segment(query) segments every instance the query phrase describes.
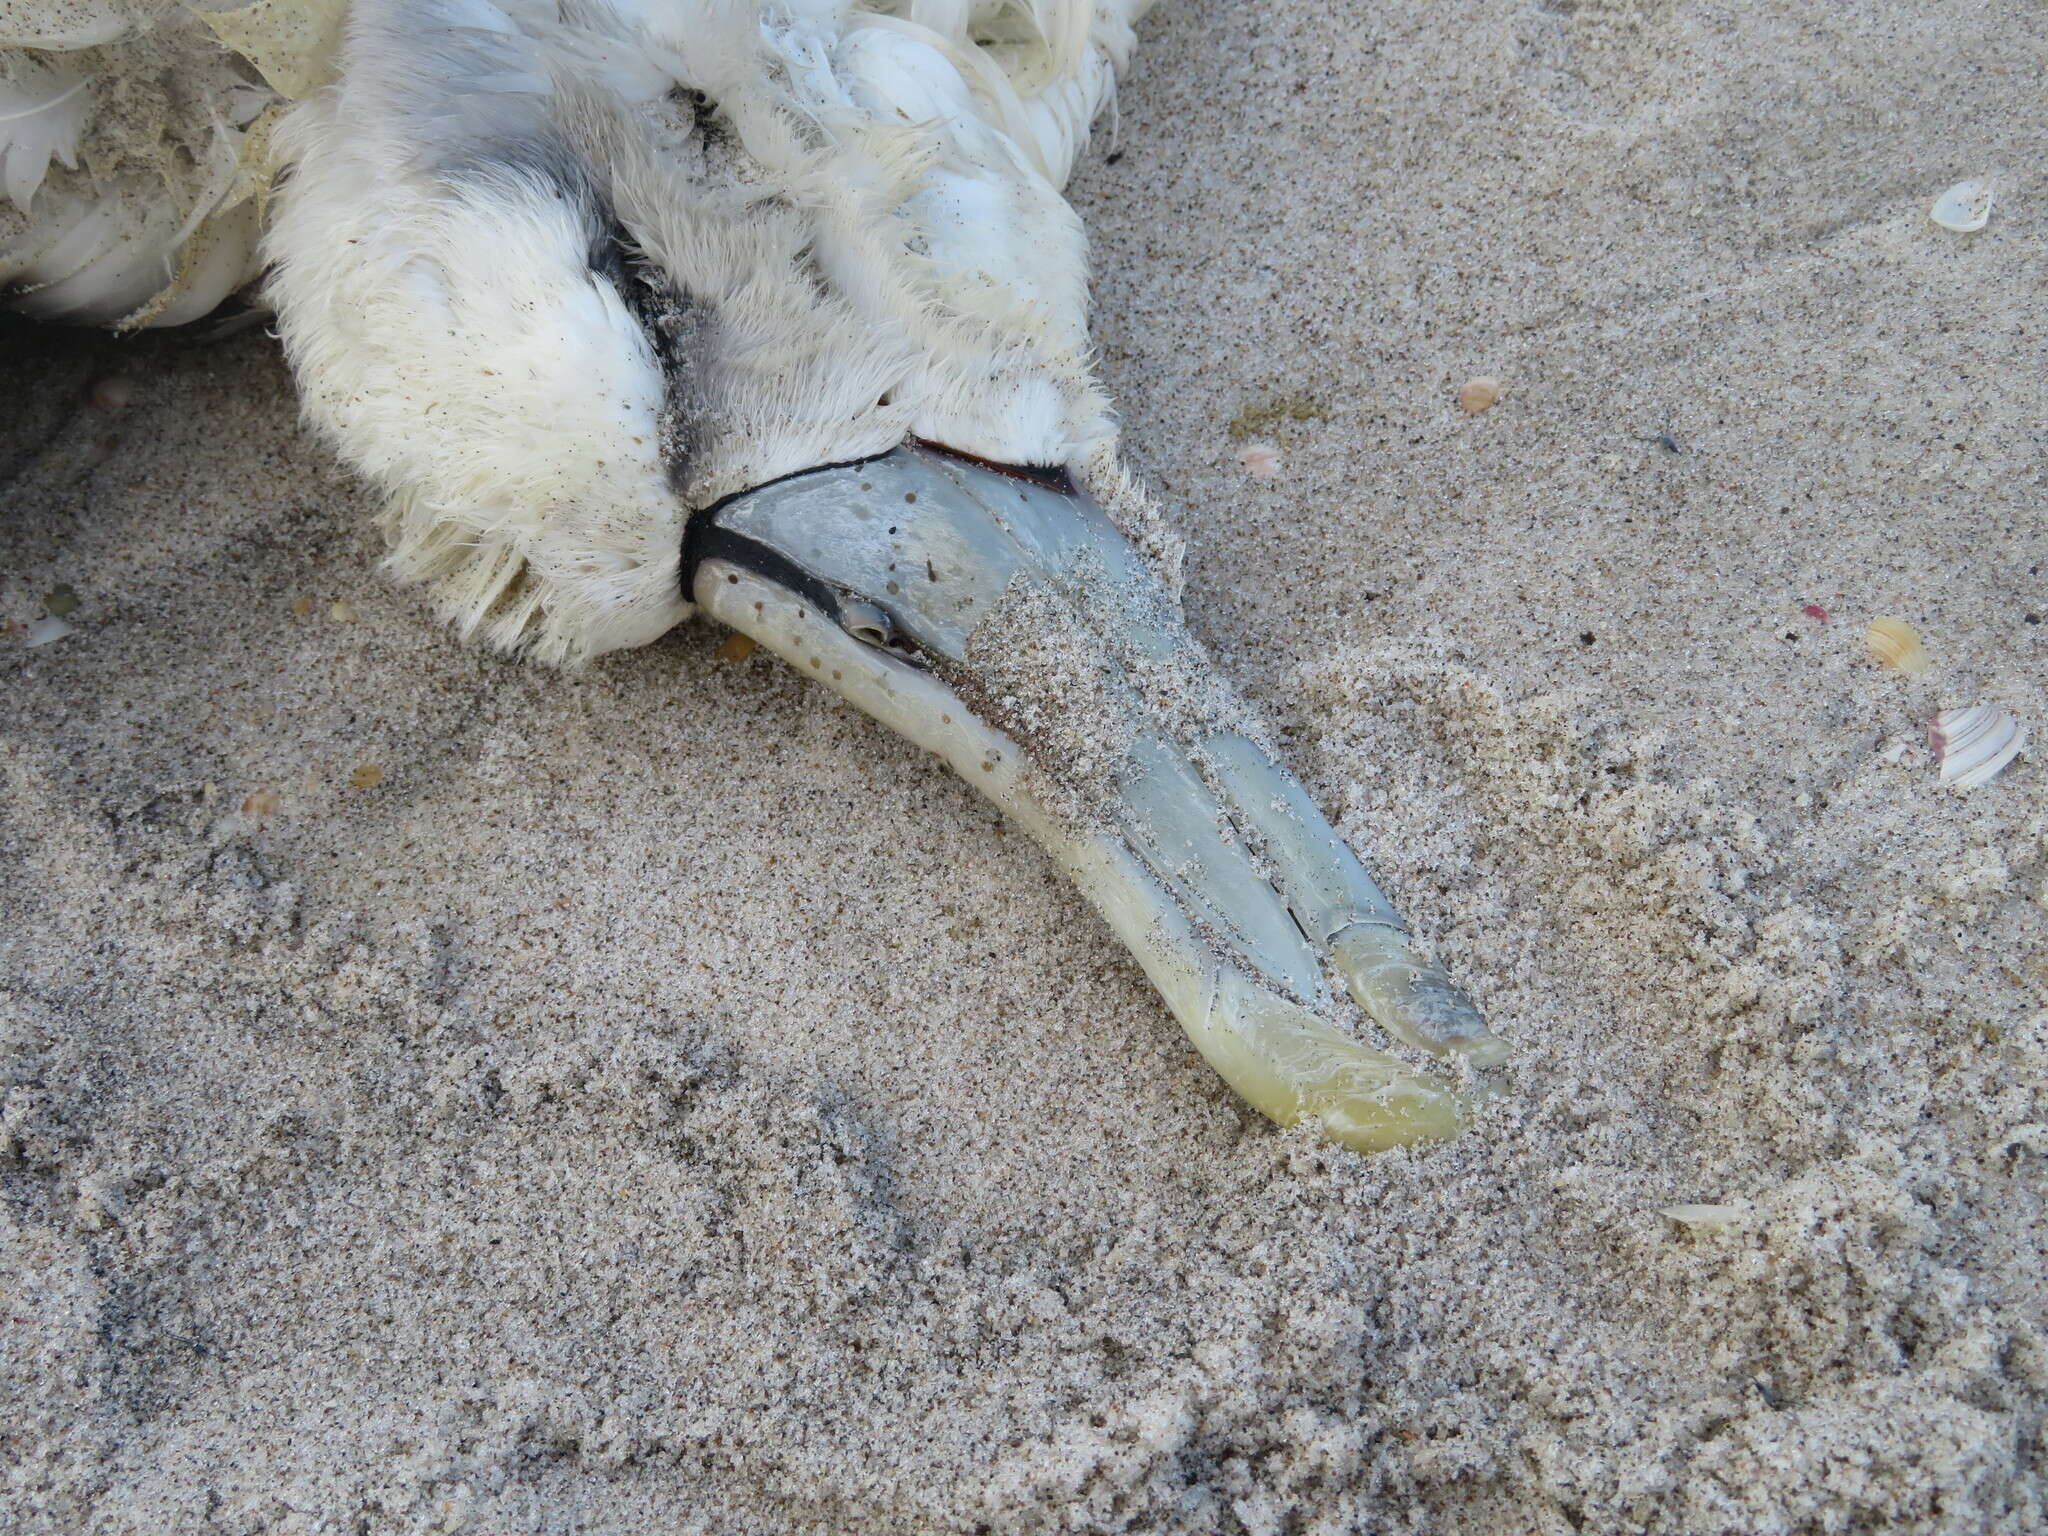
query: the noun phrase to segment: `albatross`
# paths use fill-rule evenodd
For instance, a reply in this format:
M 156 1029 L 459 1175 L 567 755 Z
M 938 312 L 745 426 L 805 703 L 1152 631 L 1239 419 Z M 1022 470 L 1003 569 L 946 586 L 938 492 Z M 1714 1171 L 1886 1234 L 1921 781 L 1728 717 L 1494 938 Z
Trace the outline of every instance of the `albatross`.
M 559 667 L 648 643 L 698 612 L 731 627 L 947 763 L 1038 842 L 1119 936 L 1207 1063 L 1259 1112 L 1367 1151 L 1453 1135 L 1507 1050 L 1430 958 L 1188 631 L 1164 568 L 1163 518 L 1119 460 L 1113 410 L 1090 365 L 1085 231 L 1061 191 L 1132 47 L 1144 0 L 281 0 L 215 11 L 173 0 L 0 0 L 0 290 L 12 306 L 49 319 L 131 328 L 191 323 L 244 289 L 271 312 L 311 423 L 382 497 L 391 571 L 424 586 L 461 635 Z M 1400 1049 L 1367 1044 L 1352 1004 Z

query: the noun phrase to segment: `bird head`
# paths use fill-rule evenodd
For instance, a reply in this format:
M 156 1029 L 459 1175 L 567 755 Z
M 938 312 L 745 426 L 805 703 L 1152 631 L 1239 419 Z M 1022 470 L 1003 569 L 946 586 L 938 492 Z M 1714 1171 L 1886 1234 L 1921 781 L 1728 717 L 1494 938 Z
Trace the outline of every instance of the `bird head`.
M 1450 1134 L 1462 1110 L 1456 1090 L 1351 1036 L 1329 978 L 1405 1044 L 1486 1067 L 1501 1049 L 1437 966 L 1416 954 L 1392 909 L 1185 630 L 1176 601 L 1130 536 L 1151 514 L 1116 462 L 1110 408 L 1089 367 L 1085 238 L 1058 188 L 1131 40 L 1117 6 L 1023 7 L 910 7 L 913 18 L 841 5 L 693 6 L 687 37 L 595 9 L 502 7 L 503 27 L 475 25 L 474 6 L 363 3 L 338 86 L 283 129 L 294 167 L 273 232 L 273 300 L 313 418 L 388 492 L 393 565 L 428 582 L 463 629 L 560 663 L 648 641 L 699 607 L 945 760 L 1031 832 L 1113 925 L 1209 1062 L 1260 1110 L 1366 1148 Z

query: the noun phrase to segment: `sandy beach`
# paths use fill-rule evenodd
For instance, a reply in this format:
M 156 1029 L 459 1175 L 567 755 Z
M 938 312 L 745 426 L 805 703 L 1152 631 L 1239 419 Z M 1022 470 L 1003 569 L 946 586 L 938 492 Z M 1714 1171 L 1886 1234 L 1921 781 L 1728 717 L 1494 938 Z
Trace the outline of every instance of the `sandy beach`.
M 1359 7 L 1165 0 L 1071 189 L 1095 242 L 1096 334 L 1130 458 L 1183 535 L 1189 623 L 1278 731 L 1313 794 L 1516 1051 L 1509 1086 L 1454 1143 L 1365 1157 L 1259 1120 L 1200 1061 L 1132 961 L 1041 853 L 959 781 L 766 655 L 727 660 L 709 623 L 566 676 L 466 648 L 381 573 L 371 499 L 298 424 L 289 374 L 261 328 L 115 339 L 7 325 L 0 358 L 0 1527 L 29 1533 L 1126 1533 L 1776 1536 L 2041 1530 L 2048 1521 L 2048 793 L 2048 154 L 2038 10 L 2020 5 L 1549 0 Z M 2040 743 L 1985 786 L 1944 788 L 1927 730 L 1939 709 L 2004 706 Z M 1864 627 L 1881 616 L 1916 627 L 1931 665 L 1912 677 L 1872 660 Z M 1929 207 L 1964 177 L 1997 188 L 1985 229 L 1937 228 Z M 26 643 L 57 588 L 76 593 L 63 639 Z M 1461 384 L 1500 380 L 1491 410 L 1460 410 Z

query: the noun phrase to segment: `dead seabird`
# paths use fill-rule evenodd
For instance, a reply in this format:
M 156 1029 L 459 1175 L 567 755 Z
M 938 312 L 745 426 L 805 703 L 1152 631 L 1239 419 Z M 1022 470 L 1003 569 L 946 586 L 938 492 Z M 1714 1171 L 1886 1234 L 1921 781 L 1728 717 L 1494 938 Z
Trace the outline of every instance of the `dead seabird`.
M 1090 370 L 1084 232 L 1059 190 L 1131 47 L 1142 0 L 354 0 L 201 12 L 160 0 L 11 0 L 0 18 L 0 182 L 14 209 L 0 225 L 0 278 L 23 309 L 98 323 L 163 324 L 196 318 L 268 263 L 264 290 L 314 424 L 386 495 L 391 568 L 425 584 L 462 633 L 560 665 L 648 642 L 702 607 L 949 763 L 1043 844 L 1128 946 L 1207 1061 L 1262 1113 L 1366 1149 L 1447 1135 L 1458 1127 L 1466 1094 L 1353 1037 L 1329 977 L 1399 1042 L 1484 1069 L 1506 1051 L 1407 930 L 1183 628 L 1177 604 L 1140 548 L 1158 519 L 1117 460 L 1110 406 Z

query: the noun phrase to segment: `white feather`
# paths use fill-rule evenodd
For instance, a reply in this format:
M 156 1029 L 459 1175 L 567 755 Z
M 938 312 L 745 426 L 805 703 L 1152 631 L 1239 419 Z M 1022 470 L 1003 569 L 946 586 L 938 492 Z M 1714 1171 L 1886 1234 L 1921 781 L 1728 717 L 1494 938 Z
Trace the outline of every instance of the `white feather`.
M 88 89 L 93 77 L 29 64 L 14 79 L 0 81 L 0 189 L 23 214 L 29 213 L 32 198 L 43 183 L 52 157 L 74 170 L 89 103 Z
M 160 187 L 139 178 L 125 178 L 94 188 L 90 195 L 67 189 L 61 196 L 44 195 L 38 205 L 46 204 L 35 232 L 52 237 L 14 274 L 21 285 L 13 302 L 26 312 L 51 319 L 83 314 L 115 318 L 142 305 L 168 279 L 167 258 L 173 250 L 178 211 L 160 197 Z
M 0 0 L 0 48 L 19 48 L 61 52 L 103 46 L 125 38 L 154 19 L 153 13 L 170 9 L 168 0 Z

